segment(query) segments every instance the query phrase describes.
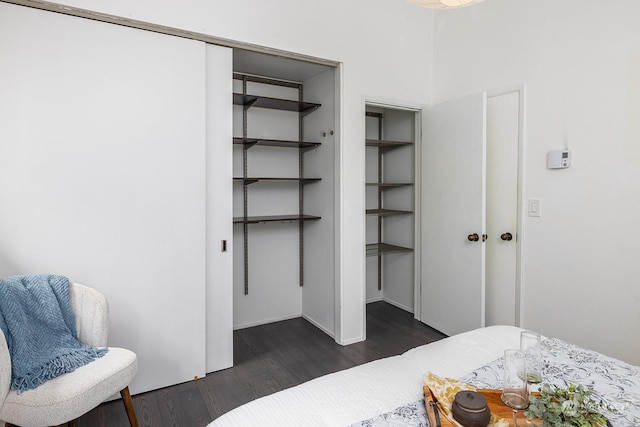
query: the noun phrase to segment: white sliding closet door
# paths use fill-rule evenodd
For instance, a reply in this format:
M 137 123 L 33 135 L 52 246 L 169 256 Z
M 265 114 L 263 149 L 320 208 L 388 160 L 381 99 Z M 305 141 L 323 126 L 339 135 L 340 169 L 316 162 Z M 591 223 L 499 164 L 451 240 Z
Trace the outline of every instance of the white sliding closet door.
M 139 372 L 131 388 L 134 393 L 160 388 L 206 374 L 206 307 L 207 181 L 206 106 L 207 51 L 204 43 L 16 6 L 0 3 L 0 246 L 0 275 L 54 272 L 103 291 L 111 303 L 109 345 L 131 348 L 139 355 Z M 220 64 L 230 60 L 230 55 L 221 55 Z
M 232 49 L 207 44 L 206 49 L 206 194 L 207 202 L 206 301 L 206 371 L 212 372 L 233 366 L 233 201 L 232 126 L 233 122 L 232 97 L 233 88 L 232 77 Z

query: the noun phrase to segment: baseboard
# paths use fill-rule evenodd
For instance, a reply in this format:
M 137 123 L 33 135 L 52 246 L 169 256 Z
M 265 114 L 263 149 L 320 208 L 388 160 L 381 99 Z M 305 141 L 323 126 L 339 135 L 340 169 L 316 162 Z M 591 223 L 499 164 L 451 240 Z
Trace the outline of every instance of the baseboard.
M 278 317 L 263 320 L 239 325 L 234 325 L 232 330 L 238 330 L 271 323 L 298 318 L 302 316 L 301 312 L 300 314 L 296 314 Z
M 360 338 L 356 338 L 349 340 L 341 342 L 338 343 L 341 345 L 346 346 L 360 342 L 361 342 L 366 340 L 362 337 L 358 337 Z
M 325 333 L 326 334 L 335 339 L 335 335 L 334 332 L 330 331 L 319 323 L 311 318 L 303 314 L 302 313 L 302 318 L 303 318 Z
M 380 297 L 376 297 L 369 299 L 366 300 L 366 304 L 372 303 L 375 302 L 383 301 L 384 300 L 383 296 L 378 296 Z
M 395 306 L 401 309 L 413 314 L 415 312 L 414 311 L 413 307 L 410 308 L 387 298 L 383 298 L 383 301 Z

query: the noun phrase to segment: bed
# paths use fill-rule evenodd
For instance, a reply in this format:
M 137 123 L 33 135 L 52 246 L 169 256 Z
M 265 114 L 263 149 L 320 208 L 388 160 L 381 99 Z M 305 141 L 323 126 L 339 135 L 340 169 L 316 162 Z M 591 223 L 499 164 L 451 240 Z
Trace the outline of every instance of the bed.
M 424 426 L 428 424 L 420 410 L 424 408 L 422 379 L 426 372 L 433 372 L 439 376 L 460 379 L 480 388 L 500 388 L 501 357 L 506 348 L 518 348 L 521 329 L 509 326 L 492 326 L 463 333 L 435 342 L 414 348 L 401 355 L 383 359 L 317 378 L 302 384 L 250 402 L 227 413 L 212 422 L 208 427 L 275 426 L 305 427 L 310 426 Z M 599 397 L 618 409 L 618 414 L 610 420 L 614 427 L 640 426 L 640 368 L 557 339 L 545 339 L 543 343 L 544 375 L 545 381 L 566 384 L 570 382 L 593 385 Z

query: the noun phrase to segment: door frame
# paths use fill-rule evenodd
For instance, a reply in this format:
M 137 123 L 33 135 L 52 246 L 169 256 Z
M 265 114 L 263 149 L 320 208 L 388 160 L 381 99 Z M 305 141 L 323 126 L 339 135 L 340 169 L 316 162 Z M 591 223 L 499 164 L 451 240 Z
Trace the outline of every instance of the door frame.
M 487 98 L 491 98 L 514 93 L 518 93 L 518 154 L 517 177 L 517 211 L 516 218 L 517 222 L 516 229 L 516 272 L 515 295 L 515 326 L 522 326 L 523 290 L 523 270 L 524 248 L 525 229 L 524 224 L 524 216 L 526 211 L 523 204 L 524 199 L 525 165 L 526 151 L 525 147 L 526 107 L 526 84 L 521 84 L 487 91 Z

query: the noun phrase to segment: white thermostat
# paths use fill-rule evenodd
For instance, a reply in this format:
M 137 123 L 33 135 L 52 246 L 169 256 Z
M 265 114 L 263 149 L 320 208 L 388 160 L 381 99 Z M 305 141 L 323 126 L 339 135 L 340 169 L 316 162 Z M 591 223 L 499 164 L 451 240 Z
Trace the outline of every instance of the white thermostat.
M 553 151 L 549 151 L 547 157 L 547 166 L 549 169 L 568 168 L 571 163 L 571 154 L 570 150 L 555 150 Z

